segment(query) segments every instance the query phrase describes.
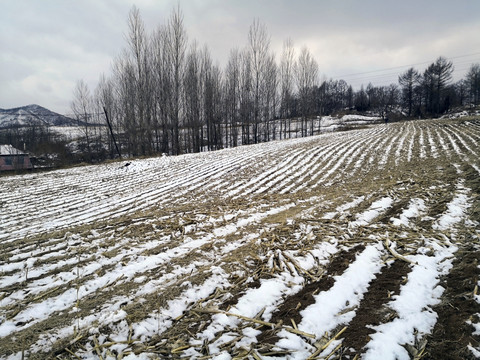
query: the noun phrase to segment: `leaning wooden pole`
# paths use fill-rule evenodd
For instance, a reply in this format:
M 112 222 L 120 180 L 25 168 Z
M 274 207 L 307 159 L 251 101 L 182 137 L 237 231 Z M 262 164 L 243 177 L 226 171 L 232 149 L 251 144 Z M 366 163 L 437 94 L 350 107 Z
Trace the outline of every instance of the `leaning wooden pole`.
M 109 128 L 110 132 L 112 138 L 116 149 L 120 159 L 122 158 L 121 154 L 116 141 L 111 124 L 109 120 L 108 114 L 106 109 L 104 105 L 103 109 L 105 114 L 107 124 Z

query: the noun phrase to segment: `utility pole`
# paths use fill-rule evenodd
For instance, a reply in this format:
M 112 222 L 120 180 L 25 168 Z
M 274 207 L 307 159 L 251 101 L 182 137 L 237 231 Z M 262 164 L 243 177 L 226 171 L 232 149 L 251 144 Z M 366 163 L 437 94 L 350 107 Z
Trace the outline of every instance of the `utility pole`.
M 116 149 L 120 159 L 122 158 L 121 154 L 116 141 L 111 124 L 109 120 L 108 114 L 106 109 L 104 105 L 103 109 L 105 114 L 107 124 L 109 128 L 110 132 L 112 138 Z

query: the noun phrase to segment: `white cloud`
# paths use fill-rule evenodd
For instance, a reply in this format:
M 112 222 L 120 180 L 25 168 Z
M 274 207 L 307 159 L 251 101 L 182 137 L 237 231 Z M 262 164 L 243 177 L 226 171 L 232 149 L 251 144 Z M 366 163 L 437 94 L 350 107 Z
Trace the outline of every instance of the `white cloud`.
M 138 6 L 148 32 L 167 21 L 172 10 L 180 3 L 189 39 L 197 39 L 200 46 L 207 43 L 215 60 L 225 65 L 231 48 L 246 46 L 248 28 L 255 17 L 266 24 L 271 37 L 271 47 L 279 57 L 284 40 L 290 37 L 299 50 L 305 44 L 319 63 L 321 74 L 332 77 L 431 61 L 441 55 L 452 57 L 479 52 L 480 46 L 480 24 L 478 17 L 480 2 L 468 0 L 449 1 L 439 0 L 389 2 L 377 0 L 358 1 L 354 0 L 301 0 L 297 1 L 279 0 L 272 2 L 252 0 L 191 0 L 187 1 L 167 0 L 85 0 L 79 1 L 49 0 L 5 0 L 0 15 L 0 101 L 0 107 L 6 108 L 34 102 L 58 112 L 68 112 L 73 88 L 77 79 L 83 79 L 93 88 L 101 73 L 109 73 L 112 60 L 125 46 L 125 35 L 128 31 L 127 16 L 133 5 Z M 464 59 L 480 63 L 480 55 Z M 366 76 L 355 77 L 355 81 L 365 81 Z M 395 80 L 396 74 L 390 77 Z

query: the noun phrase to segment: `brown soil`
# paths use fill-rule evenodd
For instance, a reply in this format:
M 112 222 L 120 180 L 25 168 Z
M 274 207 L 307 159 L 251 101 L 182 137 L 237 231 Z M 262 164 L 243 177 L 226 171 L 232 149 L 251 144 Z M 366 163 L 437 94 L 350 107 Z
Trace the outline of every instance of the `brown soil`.
M 334 277 L 343 273 L 354 260 L 357 254 L 365 249 L 365 245 L 361 244 L 343 251 L 335 255 L 327 267 L 324 275 L 319 281 L 307 283 L 298 293 L 288 297 L 284 301 L 273 314 L 270 322 L 275 323 L 291 324 L 292 319 L 297 325 L 302 319 L 300 312 L 308 306 L 315 302 L 314 295 L 331 288 L 334 284 Z M 268 329 L 257 337 L 258 343 L 266 343 L 273 344 L 279 339 L 275 334 L 275 330 Z
M 251 280 L 253 281 L 247 282 L 245 281 L 243 286 L 242 287 L 238 286 L 233 289 L 230 290 L 230 294 L 231 296 L 219 306 L 219 310 L 229 311 L 230 307 L 236 304 L 237 304 L 239 298 L 244 295 L 247 290 L 259 288 L 261 285 L 259 278 L 258 277 Z
M 392 217 L 395 217 L 402 213 L 403 210 L 407 207 L 410 200 L 411 199 L 400 199 L 402 200 L 396 202 L 389 208 L 382 214 L 376 220 L 385 224 L 389 224 Z
M 473 297 L 473 290 L 480 274 L 480 270 L 478 266 L 478 260 L 480 256 L 480 251 L 476 250 L 470 244 L 463 249 L 458 250 L 452 269 L 442 284 L 446 289 L 443 295 L 443 301 L 432 309 L 438 313 L 438 320 L 434 328 L 431 336 L 428 336 L 428 342 L 425 359 L 441 359 L 462 360 L 475 358 L 472 353 L 468 350 L 467 345 L 478 347 L 480 343 L 480 336 L 471 334 L 476 330 L 472 325 L 467 324 L 468 319 L 478 324 L 480 318 L 471 315 L 480 313 L 480 304 L 475 301 Z
M 140 253 L 119 258 L 123 266 L 172 249 L 188 238 L 195 240 L 223 225 L 236 226 L 238 219 L 285 204 L 295 204 L 288 209 L 247 226 L 228 236 L 213 239 L 199 248 L 143 271 L 130 280 L 122 279 L 80 299 L 79 311 L 72 312 L 72 306 L 22 330 L 0 339 L 0 357 L 23 353 L 30 359 L 55 358 L 86 358 L 92 353 L 97 337 L 102 339 L 99 350 L 104 358 L 146 353 L 155 358 L 182 358 L 182 349 L 188 349 L 192 339 L 199 340 L 217 310 L 228 311 L 248 289 L 256 288 L 280 271 L 288 271 L 278 256 L 274 267 L 267 266 L 268 254 L 285 252 L 303 255 L 324 241 L 338 240 L 340 250 L 325 266 L 319 265 L 306 274 L 302 290 L 282 300 L 270 319 L 271 323 L 292 326 L 301 322 L 301 311 L 314 302 L 317 293 L 331 289 L 335 282 L 334 277 L 343 273 L 368 243 L 388 238 L 398 243 L 396 249 L 401 255 L 414 254 L 425 238 L 443 241 L 448 237 L 461 244 L 452 268 L 440 284 L 446 289 L 439 305 L 433 308 L 438 315 L 438 322 L 428 340 L 422 359 L 471 359 L 473 354 L 467 349 L 468 343 L 478 348 L 480 337 L 472 335 L 475 329 L 466 322 L 479 323 L 480 305 L 472 297 L 480 271 L 476 260 L 480 257 L 479 232 L 468 224 L 457 224 L 455 229 L 440 232 L 431 226 L 448 208 L 448 204 L 455 196 L 459 182 L 470 190 L 469 221 L 480 221 L 480 183 L 477 169 L 480 165 L 476 141 L 480 138 L 480 133 L 455 128 L 472 150 L 466 149 L 452 137 L 464 154 L 457 154 L 443 130 L 446 120 L 389 124 L 388 130 L 354 152 L 348 167 L 344 163 L 322 183 L 318 182 L 334 164 L 318 157 L 316 171 L 321 172 L 311 186 L 308 177 L 302 179 L 309 186 L 297 193 L 277 194 L 273 188 L 261 194 L 250 194 L 233 200 L 225 196 L 227 188 L 212 189 L 207 182 L 182 199 L 156 205 L 144 210 L 55 231 L 33 234 L 17 241 L 0 243 L 0 264 L 8 263 L 11 256 L 43 248 L 34 267 L 60 261 L 66 255 L 40 259 L 64 241 L 71 256 L 81 253 L 76 263 L 55 267 L 37 278 L 32 271 L 27 280 L 0 288 L 0 300 L 17 290 L 30 289 L 32 282 L 60 272 L 74 271 L 96 261 L 97 254 L 109 260 L 126 250 L 161 239 L 155 247 L 147 247 Z M 81 339 L 72 334 L 58 340 L 52 336 L 59 329 L 76 326 L 76 319 L 89 316 L 114 302 L 115 297 L 129 297 L 121 307 L 127 314 L 125 321 L 133 325 L 167 308 L 169 301 L 182 297 L 187 287 L 201 285 L 211 274 L 211 267 L 218 267 L 227 274 L 229 285 L 218 289 L 192 304 L 186 304 L 186 312 L 172 320 L 172 325 L 161 334 L 151 334 L 145 339 L 133 339 L 122 353 L 116 353 L 116 344 L 109 336 L 118 332 L 117 324 L 92 324 L 93 333 L 88 327 L 80 329 Z M 361 353 L 372 332 L 369 326 L 391 321 L 396 314 L 386 306 L 392 294 L 397 294 L 410 267 L 405 261 L 395 260 L 390 266 L 386 265 L 371 283 L 346 330 L 339 338 L 344 340 L 341 349 L 329 358 L 353 358 Z M 221 345 L 234 358 L 256 358 L 269 352 L 282 359 L 286 356 L 274 346 L 280 326 L 274 329 L 260 324 L 261 314 L 254 319 L 242 319 L 238 328 L 227 327 L 216 334 L 214 339 L 192 346 L 209 359 L 209 346 L 226 333 L 234 338 L 234 342 Z M 54 289 L 47 287 L 45 292 L 25 296 L 21 302 L 0 309 L 0 318 L 15 319 L 15 313 L 29 306 L 84 284 L 95 276 L 102 276 L 117 264 L 109 263 L 95 273 Z M 349 224 L 376 200 L 385 196 L 395 199 L 393 205 L 368 225 L 352 229 Z M 421 216 L 411 219 L 410 228 L 393 226 L 389 218 L 402 212 L 413 198 L 425 199 L 427 210 Z M 254 164 L 226 175 L 225 184 L 233 183 L 239 175 L 249 182 L 263 171 L 274 174 L 265 164 L 275 165 L 273 154 L 267 155 L 264 164 Z M 182 273 L 159 285 L 158 290 L 138 297 L 136 293 L 145 283 L 195 263 L 192 273 Z M 378 164 L 388 137 L 400 147 L 392 131 L 401 130 L 400 126 L 408 129 L 399 157 L 393 147 L 384 166 Z M 437 156 L 432 158 L 424 132 L 424 141 L 428 157 L 420 158 L 419 127 L 431 130 L 437 144 Z M 242 338 L 245 326 L 262 330 L 248 355 L 234 343 Z M 325 214 L 361 195 L 366 196 L 363 202 L 331 220 L 322 219 Z M 52 342 L 49 352 L 35 354 L 33 346 L 42 336 Z M 238 248 L 227 254 L 217 251 L 227 244 L 245 239 Z M 325 139 L 321 137 L 299 146 L 320 146 Z M 414 145 L 412 159 L 407 161 L 407 150 L 411 140 Z M 0 275 L 21 274 L 21 268 Z M 137 335 L 126 329 L 125 338 Z M 324 340 L 317 338 L 308 342 L 317 344 Z M 71 234 L 78 238 L 78 243 L 69 239 Z
M 410 270 L 409 263 L 399 260 L 395 260 L 390 266 L 386 266 L 383 270 L 370 284 L 368 290 L 362 300 L 354 318 L 348 325 L 347 329 L 343 334 L 343 347 L 348 350 L 345 354 L 350 354 L 360 353 L 370 339 L 369 335 L 375 332 L 367 325 L 378 325 L 387 321 L 394 316 L 393 312 L 385 307 L 391 296 L 398 293 L 403 280 Z

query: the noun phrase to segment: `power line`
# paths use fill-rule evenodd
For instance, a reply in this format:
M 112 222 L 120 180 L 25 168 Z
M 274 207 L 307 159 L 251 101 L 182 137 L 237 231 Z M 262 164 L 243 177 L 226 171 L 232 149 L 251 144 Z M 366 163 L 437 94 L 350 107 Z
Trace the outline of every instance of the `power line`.
M 362 72 L 343 75 L 338 76 L 338 78 L 343 79 L 343 78 L 352 76 L 369 74 L 377 72 L 387 71 L 399 69 L 409 67 L 407 68 L 422 65 L 433 63 L 436 60 L 429 60 L 431 61 L 427 61 L 419 63 L 406 65 L 396 66 L 397 67 L 386 68 Z M 451 60 L 454 59 L 462 58 L 472 56 L 480 55 L 480 52 L 476 53 L 469 54 L 446 58 Z
M 353 87 L 356 88 L 367 83 L 372 83 L 378 86 L 383 85 L 388 85 L 392 83 L 397 83 L 400 69 L 407 69 L 416 66 L 434 63 L 434 61 L 428 61 L 419 63 L 400 66 L 369 71 L 352 74 L 348 76 L 338 77 L 338 79 L 343 79 Z M 463 76 L 473 63 L 480 63 L 480 57 L 475 56 L 480 55 L 480 53 L 473 53 L 471 54 L 462 55 L 446 58 L 454 64 L 454 69 L 452 73 L 453 78 L 457 80 Z M 471 59 L 467 60 L 464 58 L 473 57 L 477 57 Z

